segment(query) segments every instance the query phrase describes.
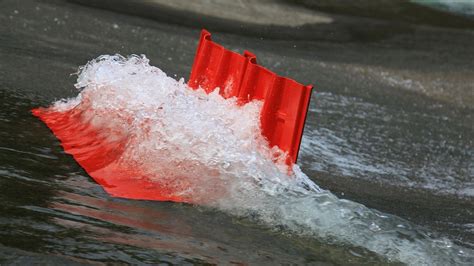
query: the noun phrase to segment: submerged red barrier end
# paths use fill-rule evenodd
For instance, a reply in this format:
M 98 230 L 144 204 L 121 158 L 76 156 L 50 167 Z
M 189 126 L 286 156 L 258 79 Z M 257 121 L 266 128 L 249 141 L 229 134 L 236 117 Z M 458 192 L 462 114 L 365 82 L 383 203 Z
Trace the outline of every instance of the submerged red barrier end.
M 43 108 L 32 109 L 32 114 L 40 119 L 52 130 L 54 134 L 60 141 L 66 153 L 71 154 L 74 158 L 85 171 L 112 196 L 131 199 L 138 199 L 164 201 L 185 202 L 192 203 L 191 198 L 185 197 L 177 194 L 178 192 L 174 184 L 167 184 L 160 182 L 153 182 L 149 178 L 140 168 L 120 164 L 119 159 L 126 143 L 126 139 L 121 139 L 110 141 L 106 136 L 114 132 L 108 132 L 107 130 L 99 131 L 81 119 L 79 112 L 75 109 L 65 112 L 59 112 L 53 111 Z M 180 189 L 184 189 L 182 182 Z
M 257 64 L 255 55 L 247 51 L 242 55 L 227 49 L 211 40 L 211 35 L 207 30 L 202 30 L 188 85 L 195 89 L 200 87 L 208 93 L 220 87 L 220 93 L 224 98 L 237 97 L 239 103 L 244 104 L 253 100 L 263 100 L 263 105 L 261 115 L 262 134 L 267 138 L 271 147 L 276 145 L 283 151 L 288 153 L 287 164 L 291 165 L 296 162 L 298 154 L 311 95 L 312 85 L 305 86 L 291 79 L 280 76 L 269 70 Z

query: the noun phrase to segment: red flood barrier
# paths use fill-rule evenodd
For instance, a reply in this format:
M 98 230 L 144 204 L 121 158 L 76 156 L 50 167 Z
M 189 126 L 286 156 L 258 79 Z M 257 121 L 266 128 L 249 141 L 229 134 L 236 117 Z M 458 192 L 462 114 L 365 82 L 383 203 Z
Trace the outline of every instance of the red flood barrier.
M 280 76 L 258 64 L 255 55 L 247 51 L 242 55 L 227 49 L 211 40 L 211 35 L 207 30 L 202 30 L 188 85 L 192 88 L 196 89 L 200 87 L 209 93 L 219 87 L 220 93 L 224 98 L 237 97 L 239 103 L 244 104 L 253 100 L 263 100 L 263 105 L 260 118 L 263 137 L 267 138 L 271 147 L 276 146 L 288 154 L 287 164 L 291 165 L 296 162 L 303 132 L 307 111 L 311 97 L 312 85 L 303 85 L 292 79 Z
M 277 145 L 282 151 L 289 153 L 286 162 L 290 166 L 296 161 L 311 93 L 312 86 L 305 86 L 291 79 L 279 76 L 265 68 L 257 64 L 255 56 L 247 51 L 240 55 L 212 42 L 210 33 L 203 29 L 188 85 L 196 90 L 200 86 L 207 92 L 211 92 L 217 87 L 221 88 L 220 92 L 225 98 L 237 97 L 239 105 L 254 100 L 263 100 L 261 115 L 262 134 L 267 138 L 271 146 Z M 184 180 L 152 179 L 146 169 L 142 169 L 133 162 L 124 162 L 120 160 L 127 142 L 127 138 L 110 138 L 110 136 L 123 136 L 112 129 L 102 128 L 96 128 L 89 119 L 84 119 L 82 115 L 84 110 L 76 108 L 66 111 L 58 111 L 51 107 L 33 109 L 32 113 L 44 122 L 59 140 L 66 153 L 71 154 L 81 167 L 112 196 L 131 199 L 137 199 L 196 203 L 197 199 L 185 192 L 194 185 Z M 220 197 L 219 193 L 213 193 L 206 195 L 201 201 Z

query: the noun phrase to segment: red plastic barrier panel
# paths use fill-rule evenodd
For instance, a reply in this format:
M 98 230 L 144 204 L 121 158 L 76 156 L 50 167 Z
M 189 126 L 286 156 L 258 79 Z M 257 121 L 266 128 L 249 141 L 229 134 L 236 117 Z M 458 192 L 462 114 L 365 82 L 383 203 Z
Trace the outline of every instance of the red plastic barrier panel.
M 241 105 L 255 99 L 262 100 L 263 104 L 261 115 L 261 123 L 263 134 L 269 141 L 270 145 L 276 145 L 289 154 L 287 162 L 290 167 L 296 160 L 311 92 L 311 86 L 304 86 L 291 79 L 279 76 L 256 63 L 255 56 L 248 52 L 241 55 L 228 50 L 211 41 L 209 33 L 205 29 L 202 33 L 189 83 L 192 88 L 203 87 L 208 93 L 218 87 L 223 89 L 219 92 L 226 98 L 237 97 Z M 186 193 L 190 189 L 196 187 L 192 182 L 193 178 L 173 179 L 152 179 L 146 169 L 142 169 L 133 161 L 120 160 L 128 140 L 127 136 L 123 137 L 112 129 L 97 128 L 90 123 L 90 119 L 84 119 L 82 109 L 76 108 L 62 112 L 56 111 L 52 108 L 39 108 L 31 110 L 33 114 L 38 117 L 50 128 L 60 141 L 65 151 L 73 156 L 76 161 L 84 168 L 86 172 L 112 196 L 133 199 L 139 199 L 196 203 L 210 201 L 221 196 L 218 192 L 206 193 L 200 199 Z M 118 137 L 109 139 L 110 135 Z
M 195 89 L 200 87 L 209 93 L 219 87 L 221 95 L 226 98 L 237 97 L 240 104 L 244 104 L 252 100 L 263 100 L 263 105 L 261 117 L 262 134 L 266 137 L 272 147 L 276 145 L 283 151 L 288 153 L 287 164 L 291 165 L 296 162 L 303 132 L 307 111 L 311 97 L 312 85 L 303 85 L 291 79 L 280 76 L 269 70 L 257 64 L 255 55 L 247 51 L 241 55 L 227 49 L 211 40 L 211 35 L 207 30 L 202 30 L 188 85 Z
M 111 142 L 106 136 L 112 132 L 99 131 L 81 118 L 80 111 L 75 109 L 65 112 L 58 112 L 42 108 L 32 109 L 32 113 L 43 121 L 53 132 L 60 141 L 62 146 L 67 153 L 72 155 L 85 171 L 112 196 L 131 199 L 139 199 L 163 201 L 186 202 L 193 203 L 192 198 L 179 195 L 178 191 L 186 189 L 180 182 L 181 187 L 171 184 L 151 181 L 147 173 L 138 167 L 121 163 L 119 159 L 122 153 L 127 140 L 122 138 Z

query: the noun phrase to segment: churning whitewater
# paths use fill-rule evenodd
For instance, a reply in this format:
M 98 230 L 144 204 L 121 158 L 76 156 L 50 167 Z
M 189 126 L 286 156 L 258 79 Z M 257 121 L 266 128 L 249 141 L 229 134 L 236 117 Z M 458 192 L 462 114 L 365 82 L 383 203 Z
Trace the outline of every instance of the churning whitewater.
M 176 81 L 158 68 L 149 65 L 149 60 L 144 56 L 103 55 L 91 61 L 79 70 L 76 86 L 81 91 L 77 97 L 57 102 L 47 110 L 62 113 L 74 110 L 81 120 L 99 131 L 108 132 L 103 135 L 111 141 L 122 140 L 126 143 L 114 163 L 127 168 L 137 168 L 151 181 L 174 187 L 178 195 L 190 202 L 221 210 L 237 216 L 248 216 L 267 226 L 344 245 L 361 247 L 379 254 L 388 260 L 417 265 L 443 265 L 472 262 L 473 252 L 454 245 L 449 239 L 436 238 L 400 218 L 382 213 L 351 201 L 339 199 L 329 192 L 321 189 L 302 172 L 296 164 L 290 172 L 284 161 L 286 155 L 276 148 L 270 148 L 261 134 L 259 114 L 262 104 L 257 100 L 239 107 L 234 99 L 223 99 L 217 90 L 207 95 L 203 90 L 192 90 L 182 80 Z

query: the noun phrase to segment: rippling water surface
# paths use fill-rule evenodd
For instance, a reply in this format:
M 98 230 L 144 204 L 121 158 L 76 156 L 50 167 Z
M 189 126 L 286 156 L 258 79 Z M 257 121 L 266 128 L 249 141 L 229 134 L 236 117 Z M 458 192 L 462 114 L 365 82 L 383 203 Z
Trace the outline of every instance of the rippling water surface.
M 353 76 L 339 76 L 347 67 L 323 56 L 313 66 L 306 62 L 314 56 L 310 51 L 298 50 L 295 57 L 283 58 L 289 69 L 302 69 L 295 75 L 308 80 L 322 80 L 312 100 L 300 156 L 301 169 L 314 183 L 333 192 L 310 191 L 290 184 L 279 185 L 274 192 L 266 187 L 251 187 L 244 196 L 257 195 L 255 203 L 245 197 L 228 197 L 215 204 L 193 205 L 175 203 L 139 201 L 111 198 L 84 172 L 70 156 L 64 153 L 59 143 L 46 126 L 30 114 L 31 108 L 48 105 L 61 98 L 77 96 L 77 91 L 73 87 L 75 76 L 68 78 L 78 66 L 103 53 L 147 53 L 152 59 L 151 63 L 167 72 L 185 76 L 192 61 L 198 31 L 166 25 L 127 16 L 116 19 L 114 14 L 73 5 L 30 1 L 23 5 L 7 0 L 0 16 L 2 24 L 0 42 L 0 161 L 0 262 L 21 264 L 37 262 L 64 264 L 81 264 L 93 262 L 156 263 L 242 263 L 265 264 L 285 263 L 342 264 L 473 264 L 473 185 L 472 111 L 434 100 L 409 100 L 416 97 L 405 91 L 398 93 L 391 83 L 363 82 Z M 266 48 L 262 52 L 268 59 L 264 63 L 276 65 L 283 57 L 277 52 L 287 43 L 279 42 L 273 55 Z M 383 94 L 373 94 L 369 88 L 378 83 Z M 275 177 L 261 167 L 260 177 Z M 344 90 L 346 86 L 368 89 L 360 91 Z M 298 59 L 307 52 L 304 63 Z

